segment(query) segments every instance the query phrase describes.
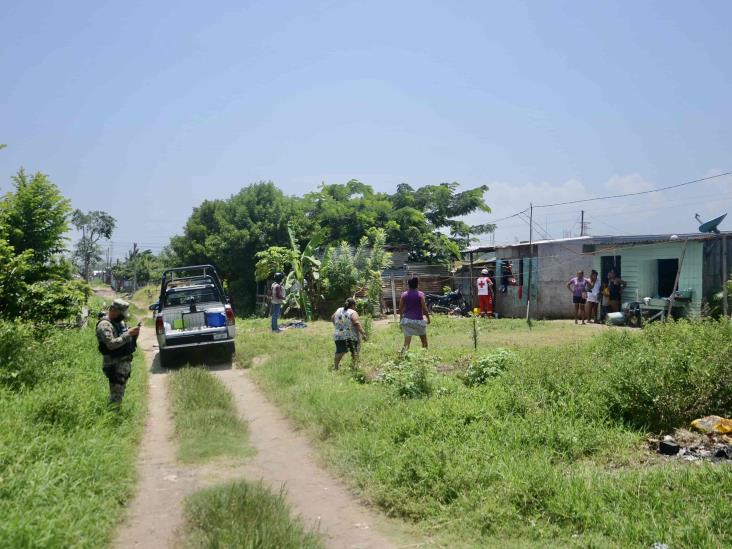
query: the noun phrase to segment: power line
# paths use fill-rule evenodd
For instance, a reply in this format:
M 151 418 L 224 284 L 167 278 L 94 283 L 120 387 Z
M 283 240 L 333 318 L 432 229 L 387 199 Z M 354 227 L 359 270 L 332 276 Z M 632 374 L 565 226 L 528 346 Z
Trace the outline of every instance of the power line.
M 613 195 L 569 201 L 542 205 L 535 205 L 534 208 L 542 208 L 583 203 L 593 201 L 610 199 L 642 195 L 678 188 L 705 181 L 729 175 L 732 175 L 732 171 L 697 179 L 673 185 L 638 192 Z
M 520 215 L 525 213 L 530 209 L 528 208 L 523 209 L 525 210 L 520 211 L 508 216 L 501 218 L 493 220 L 490 220 L 486 223 L 490 224 L 494 224 L 499 222 L 505 220 L 520 216 Z

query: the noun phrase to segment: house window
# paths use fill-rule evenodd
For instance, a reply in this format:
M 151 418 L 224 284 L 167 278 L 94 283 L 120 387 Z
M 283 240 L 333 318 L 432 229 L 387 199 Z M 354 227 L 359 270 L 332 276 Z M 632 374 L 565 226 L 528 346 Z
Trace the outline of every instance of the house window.
M 615 272 L 616 276 L 621 276 L 621 255 L 616 255 L 614 256 L 601 256 L 601 271 L 600 275 L 603 282 L 608 280 L 607 279 L 608 274 L 611 270 Z
M 672 293 L 673 293 L 679 266 L 679 260 L 675 258 L 673 259 L 661 259 L 657 260 L 658 286 L 658 293 L 659 297 L 670 297 Z

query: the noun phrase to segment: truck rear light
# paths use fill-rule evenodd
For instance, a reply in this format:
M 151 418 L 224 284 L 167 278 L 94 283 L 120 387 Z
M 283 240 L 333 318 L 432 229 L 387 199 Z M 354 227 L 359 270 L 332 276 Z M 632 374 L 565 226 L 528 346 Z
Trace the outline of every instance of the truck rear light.
M 225 309 L 226 318 L 226 322 L 227 326 L 235 325 L 235 316 L 233 310 L 230 306 L 226 306 Z
M 155 321 L 156 333 L 157 334 L 159 335 L 164 334 L 165 330 L 164 329 L 164 321 L 162 316 L 158 316 Z

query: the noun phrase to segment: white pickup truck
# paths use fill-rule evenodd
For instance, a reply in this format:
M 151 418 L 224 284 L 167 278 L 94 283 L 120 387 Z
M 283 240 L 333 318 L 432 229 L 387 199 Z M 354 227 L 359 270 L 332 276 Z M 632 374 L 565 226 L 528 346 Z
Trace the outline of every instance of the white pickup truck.
M 225 351 L 229 358 L 235 353 L 235 316 L 217 273 L 212 265 L 199 265 L 169 269 L 163 273 L 159 301 L 149 307 L 155 311 L 155 325 L 161 366 L 165 367 L 170 365 L 173 351 L 181 351 L 208 346 L 212 350 Z

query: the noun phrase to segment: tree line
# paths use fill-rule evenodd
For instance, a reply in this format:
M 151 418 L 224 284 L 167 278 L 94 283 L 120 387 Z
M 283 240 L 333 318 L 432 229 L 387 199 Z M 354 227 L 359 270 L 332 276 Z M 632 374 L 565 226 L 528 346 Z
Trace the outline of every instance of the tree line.
M 376 256 L 370 265 L 363 251 L 366 247 L 402 246 L 409 250 L 411 262 L 446 263 L 459 258 L 459 252 L 470 236 L 492 231 L 492 225 L 469 226 L 459 218 L 476 211 L 490 212 L 484 199 L 485 185 L 461 191 L 457 182 L 415 188 L 400 183 L 393 193 L 376 192 L 371 186 L 353 179 L 344 184 L 322 184 L 316 191 L 300 196 L 287 195 L 272 182 L 259 182 L 247 186 L 225 200 L 206 200 L 193 210 L 180 235 L 172 237 L 169 248 L 157 255 L 133 246 L 125 258 L 110 265 L 103 261 L 101 241 L 111 238 L 117 222 L 108 212 L 75 210 L 47 175 L 40 172 L 28 174 L 22 168 L 12 179 L 14 189 L 0 198 L 0 260 L 4 267 L 0 272 L 0 317 L 54 322 L 77 313 L 90 289 L 86 282 L 96 268 L 108 266 L 117 279 L 136 279 L 139 285 L 158 280 L 163 268 L 181 265 L 211 263 L 219 270 L 239 311 L 252 311 L 258 282 L 273 273 L 261 274 L 270 261 L 293 273 L 289 283 L 309 290 L 300 296 L 302 307 L 310 307 L 321 297 L 331 299 L 359 286 L 376 296 L 376 262 L 383 268 L 384 256 Z M 72 251 L 68 249 L 66 235 L 72 226 L 80 233 Z
M 445 183 L 414 188 L 406 184 L 399 184 L 393 193 L 377 192 L 370 186 L 354 179 L 344 184 L 323 184 L 314 192 L 299 196 L 287 195 L 272 182 L 258 182 L 245 187 L 227 199 L 207 200 L 194 209 L 184 227 L 183 234 L 171 238 L 171 249 L 182 264 L 212 263 L 228 282 L 231 295 L 240 310 L 251 310 L 255 301 L 257 253 L 279 246 L 281 255 L 289 255 L 293 240 L 303 247 L 317 233 L 319 242 L 336 248 L 342 243 L 355 248 L 375 229 L 382 229 L 384 245 L 403 246 L 410 252 L 410 260 L 432 263 L 447 263 L 460 257 L 460 250 L 470 237 L 494 230 L 492 225 L 468 225 L 459 218 L 477 211 L 490 212 L 484 198 L 486 185 L 460 191 L 458 183 Z

